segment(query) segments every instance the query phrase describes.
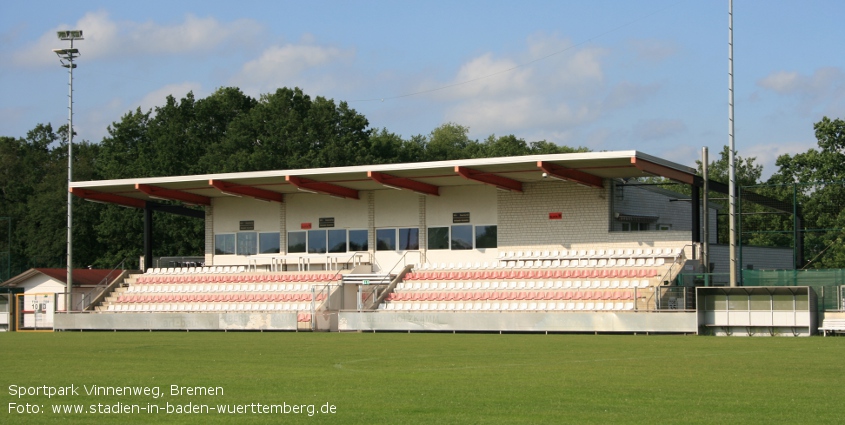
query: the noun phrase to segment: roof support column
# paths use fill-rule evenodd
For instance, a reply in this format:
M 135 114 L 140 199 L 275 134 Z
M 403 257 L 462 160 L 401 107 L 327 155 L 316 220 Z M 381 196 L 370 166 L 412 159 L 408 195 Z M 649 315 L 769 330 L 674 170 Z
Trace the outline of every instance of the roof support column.
M 152 267 L 153 225 L 153 209 L 149 202 L 146 201 L 144 211 L 144 263 L 140 265 L 142 272 L 145 272 Z
M 699 191 L 699 187 L 693 184 L 694 185 L 690 185 L 691 189 L 691 201 L 692 205 L 691 210 L 691 223 L 692 243 L 695 245 L 701 242 L 701 225 L 702 225 L 700 217 L 701 209 L 701 205 Z M 696 255 L 694 248 L 693 250 L 693 255 Z

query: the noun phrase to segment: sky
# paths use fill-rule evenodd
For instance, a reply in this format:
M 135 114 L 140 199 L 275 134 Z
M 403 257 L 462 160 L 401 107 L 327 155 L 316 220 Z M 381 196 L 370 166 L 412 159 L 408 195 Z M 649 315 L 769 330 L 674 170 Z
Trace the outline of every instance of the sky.
M 235 86 L 256 99 L 281 87 L 299 87 L 307 94 L 345 102 L 367 118 L 372 129 L 385 129 L 403 136 L 425 135 L 449 121 L 469 128 L 472 140 L 512 134 L 529 142 L 541 140 L 598 151 L 635 150 L 694 167 L 705 145 L 714 159 L 728 142 L 728 0 L 672 1 L 667 0 L 375 1 L 163 1 L 125 2 L 85 0 L 65 1 L 0 1 L 0 45 L 5 53 L 0 68 L 0 136 L 23 137 L 39 123 L 51 123 L 55 129 L 67 122 L 68 73 L 51 49 L 70 47 L 55 36 L 58 30 L 83 29 L 85 39 L 74 44 L 81 52 L 74 74 L 74 125 L 77 139 L 99 142 L 108 135 L 108 126 L 135 109 L 154 110 L 170 95 L 180 99 L 192 90 L 196 98 L 206 97 L 221 87 Z M 816 146 L 813 124 L 825 116 L 845 119 L 844 2 L 837 0 L 737 0 L 734 5 L 735 144 L 739 157 L 756 157 L 765 178 L 775 172 L 778 155 L 799 153 Z

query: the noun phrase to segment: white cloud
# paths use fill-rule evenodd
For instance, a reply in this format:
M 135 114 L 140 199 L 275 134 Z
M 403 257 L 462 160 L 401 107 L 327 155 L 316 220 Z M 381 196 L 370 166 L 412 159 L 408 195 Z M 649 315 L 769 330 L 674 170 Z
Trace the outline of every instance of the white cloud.
M 553 132 L 566 133 L 566 128 L 595 120 L 600 113 L 598 100 L 605 86 L 601 59 L 606 49 L 593 46 L 585 48 L 573 48 L 570 41 L 551 36 L 536 36 L 528 39 L 526 53 L 519 57 L 498 57 L 491 53 L 485 53 L 470 59 L 460 66 L 452 79 L 446 82 L 429 81 L 417 87 L 418 92 L 431 91 L 430 97 L 449 104 L 443 120 L 458 122 L 471 128 L 483 128 L 489 133 L 524 132 L 533 127 L 544 127 Z
M 606 109 L 619 109 L 642 102 L 646 99 L 654 95 L 659 91 L 661 87 L 659 83 L 640 84 L 627 81 L 623 81 L 614 85 L 604 100 L 602 106 Z
M 45 53 L 55 48 L 67 47 L 69 42 L 56 39 L 56 31 L 70 29 L 83 29 L 84 40 L 75 42 L 74 47 L 78 47 L 85 59 L 95 59 L 105 57 L 155 57 L 163 55 L 202 54 L 218 54 L 238 46 L 247 46 L 256 40 L 262 30 L 261 25 L 251 20 L 241 19 L 225 23 L 212 18 L 201 18 L 188 14 L 183 22 L 173 25 L 161 25 L 151 22 L 140 23 L 128 21 L 117 22 L 112 20 L 105 11 L 88 12 L 74 24 L 62 24 L 46 32 L 35 42 L 12 54 L 13 63 L 23 66 L 32 66 L 55 65 L 56 58 Z
M 656 141 L 674 137 L 686 131 L 687 127 L 683 121 L 678 119 L 652 119 L 648 120 L 641 120 L 635 125 L 633 130 L 634 136 L 643 141 Z
M 635 39 L 628 42 L 629 48 L 635 53 L 638 60 L 654 63 L 659 63 L 666 59 L 675 55 L 680 50 L 677 44 L 670 41 L 655 39 Z
M 845 72 L 839 67 L 823 67 L 817 69 L 810 75 L 804 75 L 794 71 L 777 71 L 757 81 L 757 86 L 780 95 L 794 98 L 799 102 L 798 110 L 805 114 L 820 114 L 834 116 L 845 114 Z
M 801 78 L 798 72 L 794 72 L 778 71 L 758 81 L 758 85 L 764 88 L 783 94 L 793 92 L 799 85 L 799 81 Z
M 315 45 L 308 42 L 302 44 L 289 44 L 282 46 L 272 46 L 265 50 L 258 58 L 244 64 L 239 72 L 232 80 L 232 84 L 243 88 L 246 93 L 271 91 L 279 87 L 289 87 L 307 85 L 311 86 L 310 92 L 314 92 L 313 85 L 328 86 L 335 84 L 332 78 L 320 74 L 319 70 L 325 70 L 335 65 L 348 63 L 354 56 L 354 50 L 330 46 Z

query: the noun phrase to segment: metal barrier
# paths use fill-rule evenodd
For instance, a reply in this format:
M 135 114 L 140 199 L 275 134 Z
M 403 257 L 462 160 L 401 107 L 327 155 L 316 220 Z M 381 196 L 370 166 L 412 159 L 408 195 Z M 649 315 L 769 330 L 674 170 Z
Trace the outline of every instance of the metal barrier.
M 201 256 L 173 256 L 171 257 L 161 257 L 154 259 L 154 267 L 157 268 L 194 267 L 203 267 L 205 262 L 205 257 Z

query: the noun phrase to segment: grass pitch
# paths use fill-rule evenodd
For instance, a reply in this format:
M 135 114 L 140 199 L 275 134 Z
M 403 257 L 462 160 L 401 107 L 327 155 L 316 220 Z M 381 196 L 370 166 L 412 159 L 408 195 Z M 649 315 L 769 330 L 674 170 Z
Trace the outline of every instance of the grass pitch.
M 845 338 L 730 338 L 674 336 L 498 334 L 282 333 L 68 332 L 51 334 L 0 333 L 0 353 L 3 359 L 0 380 L 0 424 L 66 423 L 189 423 L 427 424 L 478 423 L 513 424 L 566 423 L 842 423 Z M 163 395 L 85 395 L 89 387 L 160 389 Z M 43 392 L 75 385 L 78 395 L 45 396 Z M 222 394 L 186 394 L 196 387 L 222 387 Z M 53 413 L 54 406 L 81 406 L 83 413 Z M 134 407 L 148 412 L 102 413 Z M 176 413 L 180 409 L 205 409 L 209 413 Z M 17 413 L 27 404 L 41 413 Z M 173 386 L 182 387 L 182 395 L 171 395 Z M 34 391 L 41 395 L 19 394 Z

